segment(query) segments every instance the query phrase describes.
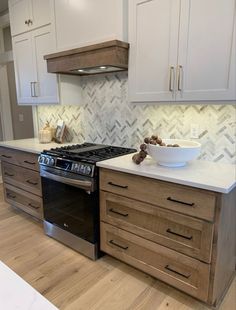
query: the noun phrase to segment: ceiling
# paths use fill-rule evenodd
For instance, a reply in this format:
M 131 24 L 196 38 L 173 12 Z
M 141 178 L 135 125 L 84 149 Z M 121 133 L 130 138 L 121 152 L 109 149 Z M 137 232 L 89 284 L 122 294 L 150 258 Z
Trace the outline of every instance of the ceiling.
M 8 0 L 0 0 L 0 13 L 6 10 L 7 10 L 8 6 Z

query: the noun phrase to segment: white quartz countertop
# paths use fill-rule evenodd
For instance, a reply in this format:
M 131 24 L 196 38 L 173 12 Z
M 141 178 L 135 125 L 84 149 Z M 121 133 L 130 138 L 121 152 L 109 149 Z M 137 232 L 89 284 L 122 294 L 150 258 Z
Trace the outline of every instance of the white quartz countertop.
M 72 144 L 74 143 L 69 143 L 59 144 L 54 142 L 46 143 L 39 143 L 39 140 L 36 138 L 32 138 L 30 139 L 22 139 L 18 140 L 2 141 L 0 142 L 0 146 L 12 148 L 18 150 L 34 153 L 38 154 L 42 152 L 44 150 L 48 150 L 52 148 L 59 147 Z
M 45 298 L 26 282 L 9 268 L 4 264 L 0 260 L 0 309 L 9 310 L 58 310 L 58 308 L 56 307 Z
M 195 160 L 188 163 L 184 167 L 172 168 L 160 166 L 156 163 L 148 156 L 139 166 L 132 162 L 132 154 L 127 155 L 103 161 L 97 163 L 97 166 L 109 169 L 132 174 L 151 178 L 199 188 L 222 193 L 229 193 L 236 185 L 236 165 L 210 162 L 210 161 Z

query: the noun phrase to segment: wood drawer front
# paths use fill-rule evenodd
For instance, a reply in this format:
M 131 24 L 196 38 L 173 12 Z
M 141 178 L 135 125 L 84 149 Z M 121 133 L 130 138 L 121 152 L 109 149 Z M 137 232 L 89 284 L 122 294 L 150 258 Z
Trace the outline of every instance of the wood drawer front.
M 2 173 L 4 182 L 11 184 L 39 196 L 42 196 L 41 189 L 41 178 L 39 172 L 24 168 L 11 164 L 4 162 L 2 164 Z
M 17 165 L 37 171 L 39 171 L 38 156 L 40 155 L 16 150 L 10 148 L 0 147 L 0 157 L 1 161 L 7 162 L 10 163 Z
M 105 252 L 137 268 L 142 270 L 159 279 L 195 297 L 203 301 L 207 301 L 208 293 L 210 270 L 210 265 L 176 252 L 167 248 L 127 232 L 105 223 L 101 222 L 101 249 Z
M 10 204 L 18 208 L 19 208 L 33 216 L 39 219 L 43 219 L 43 213 L 42 200 L 41 198 L 37 196 L 24 191 L 20 189 L 16 188 L 11 185 L 5 183 L 4 186 L 5 200 Z
M 214 221 L 214 215 L 216 199 L 216 194 L 208 191 L 161 181 L 145 177 L 138 176 L 106 169 L 101 169 L 100 174 L 100 189 L 117 194 L 152 204 L 188 215 L 194 216 L 203 219 L 210 221 Z
M 213 238 L 213 224 L 187 216 L 163 209 L 155 206 L 132 200 L 128 198 L 102 191 L 100 193 L 100 219 L 105 222 L 109 223 L 123 229 L 140 236 L 168 247 L 180 252 L 199 259 L 210 264 L 211 258 L 211 253 Z

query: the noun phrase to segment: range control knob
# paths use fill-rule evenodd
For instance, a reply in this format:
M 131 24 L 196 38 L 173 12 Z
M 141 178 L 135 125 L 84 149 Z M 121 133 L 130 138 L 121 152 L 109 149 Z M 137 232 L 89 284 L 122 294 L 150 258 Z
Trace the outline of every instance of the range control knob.
M 39 163 L 40 163 L 44 164 L 45 162 L 45 156 L 40 155 L 42 156 L 39 157 L 39 161 L 38 159 Z
M 73 167 L 73 171 L 77 172 L 79 169 L 79 165 L 78 164 L 74 164 Z
M 53 166 L 55 163 L 55 159 L 54 158 L 50 158 L 49 163 L 50 166 Z
M 46 165 L 50 165 L 50 158 L 46 157 L 44 161 L 44 162 Z
M 85 170 L 85 174 L 89 175 L 90 174 L 92 169 L 91 168 L 90 166 L 86 166 Z

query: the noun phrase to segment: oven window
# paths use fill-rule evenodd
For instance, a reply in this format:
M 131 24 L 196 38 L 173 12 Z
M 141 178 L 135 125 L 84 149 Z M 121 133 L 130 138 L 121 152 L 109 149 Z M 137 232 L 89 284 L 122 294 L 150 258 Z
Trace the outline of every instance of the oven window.
M 95 243 L 98 241 L 99 233 L 99 211 L 98 190 L 90 194 L 86 193 L 86 191 L 69 185 L 42 177 L 43 203 L 45 220 L 90 242 Z

